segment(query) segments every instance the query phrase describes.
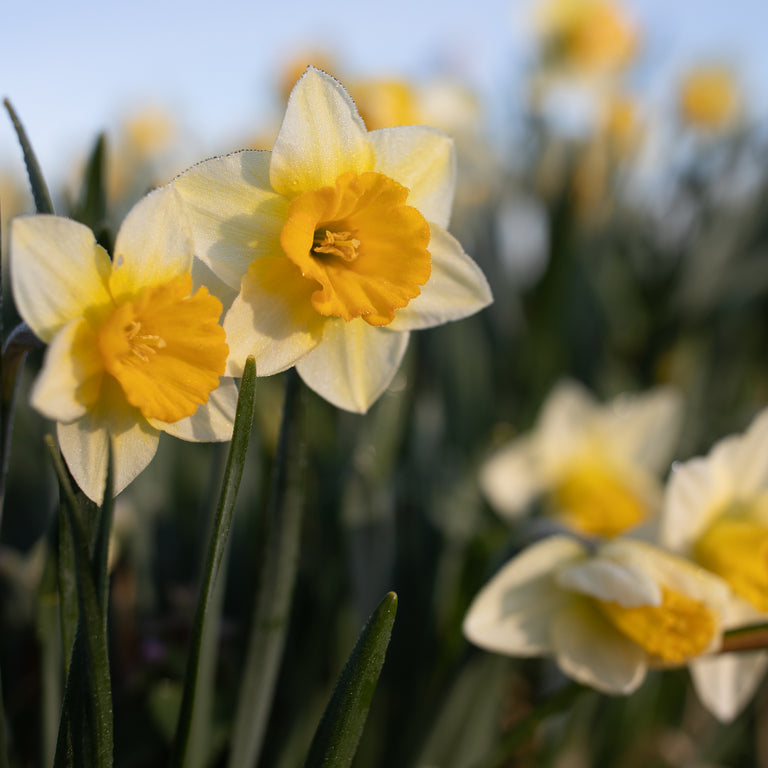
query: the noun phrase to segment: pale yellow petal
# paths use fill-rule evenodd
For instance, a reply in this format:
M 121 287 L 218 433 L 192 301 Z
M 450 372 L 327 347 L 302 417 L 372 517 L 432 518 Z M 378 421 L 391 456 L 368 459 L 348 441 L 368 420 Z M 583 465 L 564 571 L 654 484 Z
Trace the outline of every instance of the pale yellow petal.
M 689 664 L 696 692 L 703 705 L 721 722 L 729 722 L 737 716 L 749 702 L 762 682 L 768 665 L 768 653 L 763 651 L 744 653 L 728 653 L 721 655 L 695 659 Z
M 82 317 L 92 309 L 105 306 L 111 301 L 106 285 L 111 266 L 108 255 L 97 243 L 91 230 L 81 224 L 62 217 L 46 215 L 15 218 L 12 222 L 10 242 L 11 279 L 15 303 L 21 315 L 39 338 L 49 343 L 56 332 L 73 319 Z
M 429 221 L 446 229 L 450 219 L 456 181 L 456 157 L 452 139 L 437 129 L 424 126 L 404 126 L 373 131 L 369 134 L 376 154 L 375 170 L 388 176 L 409 189 L 408 204 L 416 208 Z
M 57 435 L 60 447 L 68 467 L 78 485 L 88 497 L 97 503 L 102 503 L 106 477 L 110 429 L 105 421 L 95 418 L 91 412 L 82 418 L 70 424 L 57 424 Z M 114 493 L 119 493 L 148 465 L 156 452 L 160 433 L 142 419 L 119 431 L 112 431 L 115 474 Z
M 553 576 L 557 568 L 584 557 L 585 549 L 574 540 L 559 536 L 553 536 L 528 547 L 506 564 L 475 597 L 463 622 L 463 632 L 469 641 L 489 651 L 516 656 L 542 655 L 552 652 L 552 619 L 568 605 L 569 595 L 555 584 Z
M 320 187 L 333 185 L 339 176 L 347 172 L 360 173 L 373 170 L 375 159 L 373 148 L 364 124 L 351 97 L 339 82 L 329 75 L 311 66 L 300 79 L 292 91 L 278 136 L 273 147 L 270 168 L 270 183 L 275 191 L 290 198 Z
M 647 666 L 647 654 L 643 649 L 618 631 L 585 599 L 575 600 L 567 609 L 562 611 L 552 620 L 552 640 L 558 665 L 565 674 L 577 681 L 609 694 L 629 694 L 638 688 L 645 678 Z
M 508 519 L 515 519 L 522 515 L 528 504 L 545 488 L 531 448 L 531 440 L 527 436 L 518 439 L 500 449 L 485 462 L 481 470 L 479 479 L 482 490 L 495 510 Z
M 208 402 L 201 405 L 193 415 L 171 423 L 149 420 L 152 426 L 173 436 L 190 442 L 217 442 L 231 440 L 238 395 L 238 390 L 233 378 L 224 378 L 218 388 L 210 393 Z
M 456 239 L 439 226 L 431 225 L 428 249 L 431 255 L 432 272 L 429 279 L 422 288 L 420 295 L 410 301 L 406 307 L 397 311 L 394 319 L 388 328 L 399 331 L 424 329 L 467 317 L 481 310 L 493 301 L 489 285 L 482 271 L 464 251 Z
M 253 264 L 248 274 L 243 277 L 241 292 L 227 312 L 223 324 L 229 347 L 229 360 L 225 375 L 240 376 L 246 359 L 250 355 L 255 356 L 257 376 L 272 375 L 290 367 L 318 344 L 327 321 L 313 309 L 310 296 L 317 288 L 317 284 L 302 278 L 296 266 L 286 257 L 266 257 Z
M 72 321 L 56 334 L 47 348 L 43 365 L 31 393 L 31 401 L 34 408 L 48 418 L 62 422 L 70 422 L 80 418 L 84 415 L 98 393 L 99 380 L 104 369 L 96 344 L 95 337 L 84 318 Z M 95 389 L 89 385 L 93 381 Z
M 364 413 L 388 387 L 399 367 L 408 344 L 409 334 L 393 332 L 385 328 L 372 326 L 359 319 L 344 321 L 339 319 L 328 321 L 325 326 L 322 340 L 315 349 L 297 362 L 297 370 L 305 383 L 322 397 L 337 407 L 353 412 Z
M 195 253 L 221 280 L 238 291 L 241 279 L 253 259 L 265 254 L 277 255 L 281 254 L 280 233 L 285 220 L 289 201 L 272 190 L 269 180 L 270 151 L 245 150 L 233 154 L 204 161 L 187 170 L 173 181 L 187 208 L 194 241 Z
M 115 299 L 131 298 L 148 286 L 162 285 L 190 271 L 192 264 L 193 249 L 191 233 L 180 195 L 171 187 L 166 187 L 154 191 L 140 200 L 129 213 L 118 231 L 113 258 L 113 269 L 110 278 L 110 288 Z

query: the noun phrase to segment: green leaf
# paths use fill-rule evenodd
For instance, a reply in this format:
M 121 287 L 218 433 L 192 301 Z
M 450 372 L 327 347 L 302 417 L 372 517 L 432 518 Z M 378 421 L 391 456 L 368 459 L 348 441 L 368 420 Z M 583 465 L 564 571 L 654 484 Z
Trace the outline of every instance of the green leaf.
M 300 411 L 301 398 L 300 381 L 294 368 L 287 372 L 282 424 L 273 468 L 266 516 L 265 535 L 258 580 L 259 587 L 255 603 L 228 764 L 233 768 L 257 764 L 272 703 L 288 627 L 297 566 L 303 504 L 303 446 Z
M 72 213 L 73 218 L 89 227 L 95 234 L 98 241 L 109 253 L 113 253 L 113 243 L 107 220 L 106 163 L 106 137 L 102 133 L 98 138 L 91 153 L 85 172 L 80 198 Z
M 364 627 L 338 680 L 311 744 L 304 768 L 346 768 L 350 766 L 355 755 L 386 654 L 395 618 L 397 606 L 397 596 L 391 592 L 385 596 Z
M 178 721 L 171 764 L 177 768 L 190 766 L 206 760 L 205 747 L 198 742 L 202 732 L 207 732 L 209 724 L 200 722 L 210 703 L 210 691 L 200 684 L 214 663 L 216 648 L 216 629 L 219 623 L 223 584 L 216 581 L 224 558 L 253 423 L 255 406 L 255 362 L 251 356 L 246 362 L 241 382 L 231 444 L 219 503 L 214 519 L 192 633 L 180 713 Z
M 12 122 L 22 149 L 25 163 L 37 213 L 44 214 L 53 214 L 54 210 L 48 188 L 24 128 L 9 100 L 5 99 L 4 104 Z
M 88 543 L 94 538 L 85 523 L 90 511 L 73 490 L 68 471 L 52 437 L 48 436 L 46 441 L 58 479 L 71 531 L 77 579 L 79 618 L 66 687 L 57 747 L 55 766 L 86 766 L 96 768 L 112 768 L 114 745 L 112 698 L 103 585 L 108 577 L 99 570 L 106 565 L 106 559 L 98 555 L 105 546 L 100 539 L 109 537 L 109 523 L 99 523 L 93 549 L 97 554 L 93 557 Z M 108 470 L 104 497 L 108 500 L 101 511 L 111 519 L 111 508 L 113 492 L 113 463 L 110 449 L 108 459 Z

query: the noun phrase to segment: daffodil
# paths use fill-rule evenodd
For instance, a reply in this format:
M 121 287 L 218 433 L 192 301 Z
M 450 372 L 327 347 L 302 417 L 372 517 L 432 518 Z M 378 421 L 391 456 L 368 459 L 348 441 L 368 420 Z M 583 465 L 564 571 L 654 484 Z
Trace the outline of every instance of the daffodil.
M 368 132 L 349 94 L 334 78 L 310 67 L 293 88 L 273 151 L 248 150 L 202 162 L 172 182 L 187 204 L 195 237 L 196 253 L 220 279 L 240 292 L 223 320 L 230 349 L 228 374 L 239 375 L 247 355 L 255 356 L 257 374 L 266 377 L 294 366 L 306 384 L 337 407 L 363 413 L 389 385 L 401 361 L 411 332 L 474 314 L 492 300 L 483 274 L 447 230 L 455 183 L 453 142 L 439 131 L 425 127 L 399 127 Z
M 736 79 L 732 70 L 726 66 L 718 64 L 710 64 L 697 67 L 686 74 L 681 81 L 678 94 L 680 115 L 684 122 L 692 126 L 708 131 L 721 131 L 733 125 L 739 115 L 741 107 Z
M 213 441 L 230 439 L 237 390 L 231 380 L 219 381 L 225 370 L 227 346 L 219 318 L 222 304 L 203 287 L 192 293 L 192 245 L 179 195 L 171 188 L 150 193 L 133 208 L 119 230 L 112 261 L 87 227 L 70 219 L 51 215 L 22 216 L 11 223 L 11 272 L 14 297 L 18 311 L 37 336 L 48 345 L 43 366 L 31 392 L 32 405 L 44 415 L 57 422 L 57 434 L 63 456 L 76 482 L 92 500 L 102 500 L 111 439 L 115 470 L 115 493 L 123 489 L 145 468 L 155 454 L 161 431 L 189 441 Z
M 502 447 L 485 463 L 480 476 L 481 487 L 492 505 L 501 515 L 513 519 L 522 514 L 534 499 L 542 499 L 546 511 L 571 529 L 588 536 L 615 536 L 651 520 L 657 514 L 662 494 L 660 474 L 668 462 L 679 432 L 681 410 L 679 397 L 669 388 L 660 388 L 640 395 L 624 395 L 605 405 L 598 403 L 581 385 L 568 381 L 558 385 L 549 397 L 532 432 L 521 436 Z
M 513 656 L 553 656 L 563 673 L 580 682 L 610 694 L 629 694 L 640 686 L 649 668 L 681 666 L 720 647 L 722 635 L 721 609 L 727 601 L 727 587 L 719 578 L 685 560 L 644 542 L 615 538 L 591 554 L 582 542 L 563 536 L 551 536 L 525 549 L 501 569 L 474 599 L 464 620 L 463 631 L 471 642 L 487 650 Z
M 662 544 L 718 574 L 729 584 L 733 593 L 727 616 L 728 627 L 768 621 L 768 409 L 757 416 L 745 433 L 727 438 L 717 443 L 706 457 L 698 457 L 675 466 L 668 485 L 660 530 Z M 719 719 L 727 721 L 735 717 L 750 699 L 768 666 L 768 652 L 728 654 L 692 665 L 693 678 L 700 699 Z
M 562 67 L 581 74 L 598 75 L 614 73 L 625 67 L 635 56 L 638 46 L 638 31 L 621 4 L 612 0 L 546 0 L 538 9 L 537 19 L 547 62 L 557 67 Z

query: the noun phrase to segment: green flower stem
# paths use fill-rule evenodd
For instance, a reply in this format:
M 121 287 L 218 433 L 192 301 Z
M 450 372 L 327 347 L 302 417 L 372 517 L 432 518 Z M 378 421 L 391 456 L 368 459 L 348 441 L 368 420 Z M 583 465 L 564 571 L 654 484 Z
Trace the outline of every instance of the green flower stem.
M 723 636 L 723 641 L 720 650 L 721 653 L 741 651 L 745 651 L 764 650 L 768 649 L 768 622 L 754 625 L 736 628 L 725 632 Z
M 99 555 L 108 544 L 104 541 L 95 541 L 95 554 L 92 559 L 89 544 L 91 539 L 84 523 L 85 508 L 73 490 L 66 467 L 51 436 L 46 439 L 63 495 L 74 548 L 79 608 L 79 620 L 67 682 L 55 765 L 92 765 L 96 768 L 112 768 L 114 755 L 113 716 L 111 684 L 106 626 L 105 584 L 107 576 L 99 570 L 106 567 L 106 559 Z M 110 451 L 105 495 L 106 502 L 101 516 L 109 519 L 99 523 L 99 535 L 108 541 L 113 480 L 112 459 Z M 87 730 L 81 716 L 83 710 L 87 713 Z
M 513 758 L 516 750 L 533 736 L 535 730 L 547 717 L 564 711 L 571 706 L 582 693 L 590 689 L 576 682 L 571 682 L 543 700 L 528 714 L 502 735 L 492 754 L 475 764 L 474 768 L 502 768 L 514 762 Z
M 391 592 L 385 596 L 364 627 L 341 673 L 311 744 L 304 768 L 349 768 L 355 755 L 386 654 L 395 618 L 397 606 L 397 596 Z
M 303 468 L 303 446 L 300 433 L 300 392 L 298 375 L 294 368 L 287 372 L 283 419 L 273 469 L 267 512 L 265 542 L 259 575 L 259 587 L 252 621 L 244 673 L 241 685 L 229 760 L 231 768 L 248 768 L 256 765 L 261 749 L 283 652 L 296 574 L 303 502 L 301 475 Z
M 218 622 L 216 581 L 226 549 L 235 504 L 241 480 L 254 417 L 255 393 L 255 364 L 252 357 L 246 363 L 241 383 L 233 433 L 220 499 L 213 524 L 192 633 L 181 706 L 171 761 L 173 768 L 187 768 L 195 759 L 204 759 L 204 755 L 194 755 L 194 726 L 198 721 L 199 713 L 206 705 L 202 700 L 199 682 L 204 673 L 201 668 L 212 652 L 206 653 L 207 646 L 214 641 L 208 628 L 209 622 Z

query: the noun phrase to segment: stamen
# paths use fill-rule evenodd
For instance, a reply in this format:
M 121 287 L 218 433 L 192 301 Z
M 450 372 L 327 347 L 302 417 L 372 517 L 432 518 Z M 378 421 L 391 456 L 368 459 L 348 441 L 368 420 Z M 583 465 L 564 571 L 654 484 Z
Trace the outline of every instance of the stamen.
M 328 254 L 337 256 L 348 262 L 355 260 L 358 256 L 358 249 L 360 245 L 360 240 L 352 236 L 357 232 L 349 231 L 343 231 L 335 232 L 328 229 L 316 231 L 312 251 L 319 254 Z
M 130 351 L 143 362 L 148 362 L 151 355 L 156 354 L 158 350 L 166 347 L 166 343 L 164 339 L 158 335 L 148 334 L 140 334 L 141 327 L 141 323 L 134 319 L 130 324 L 125 327 L 125 332 L 130 345 Z

